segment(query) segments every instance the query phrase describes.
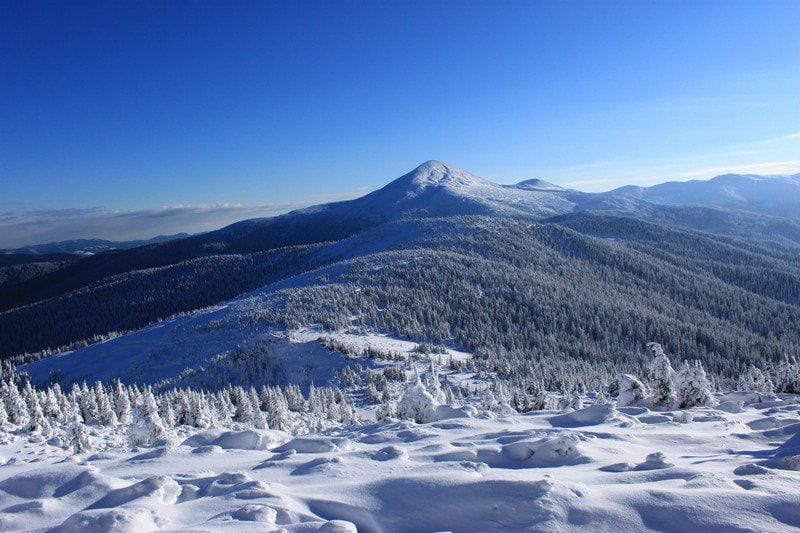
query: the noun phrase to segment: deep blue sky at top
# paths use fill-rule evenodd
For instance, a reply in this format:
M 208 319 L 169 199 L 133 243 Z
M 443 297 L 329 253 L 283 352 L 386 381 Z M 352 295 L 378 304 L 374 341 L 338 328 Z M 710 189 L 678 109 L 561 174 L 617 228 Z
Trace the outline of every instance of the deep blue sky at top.
M 800 114 L 800 1 L 710 2 L 366 2 L 3 2 L 0 17 L 0 211 L 95 206 L 125 210 L 177 204 L 282 203 L 377 187 L 428 159 L 441 159 L 498 182 L 539 177 L 589 190 L 603 190 L 626 183 L 701 176 L 726 167 L 771 171 L 800 165 Z

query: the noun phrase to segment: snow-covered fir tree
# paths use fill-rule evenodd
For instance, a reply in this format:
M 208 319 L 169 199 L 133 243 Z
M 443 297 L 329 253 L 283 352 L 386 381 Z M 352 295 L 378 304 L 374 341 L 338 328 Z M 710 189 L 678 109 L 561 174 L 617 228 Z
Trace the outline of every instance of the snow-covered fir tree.
M 715 402 L 710 385 L 700 361 L 695 361 L 691 363 L 686 359 L 675 377 L 675 382 L 678 407 L 682 408 L 686 408 L 702 406 L 712 406 Z
M 132 416 L 133 422 L 129 428 L 128 434 L 128 438 L 130 446 L 148 445 L 159 439 L 166 437 L 167 431 L 158 412 L 156 401 L 151 391 L 146 390 L 142 396 L 142 405 L 135 407 Z
M 654 357 L 648 366 L 648 372 L 647 376 L 651 384 L 653 394 L 651 404 L 655 407 L 672 408 L 675 404 L 677 398 L 673 382 L 674 376 L 674 371 L 668 357 L 659 343 L 652 342 L 647 345 Z
M 69 407 L 64 420 L 65 427 L 64 442 L 65 447 L 73 451 L 73 453 L 82 453 L 92 451 L 93 445 L 84 422 L 76 405 L 73 405 Z
M 775 387 L 769 375 L 757 367 L 750 365 L 740 376 L 737 382 L 737 389 L 743 391 L 768 393 L 773 391 Z

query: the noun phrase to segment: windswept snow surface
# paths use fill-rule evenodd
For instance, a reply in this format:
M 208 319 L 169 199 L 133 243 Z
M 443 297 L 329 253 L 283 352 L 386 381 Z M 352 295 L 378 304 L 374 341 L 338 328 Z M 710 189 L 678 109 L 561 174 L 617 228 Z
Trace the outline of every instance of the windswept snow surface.
M 11 436 L 0 447 L 0 531 L 145 531 L 161 529 L 203 531 L 362 531 L 366 532 L 441 531 L 788 531 L 800 528 L 800 405 L 797 397 L 731 393 L 717 398 L 724 409 L 702 408 L 672 412 L 591 404 L 581 411 L 561 412 L 546 411 L 502 417 L 489 413 L 422 424 L 392 420 L 327 434 L 313 434 L 295 438 L 277 431 L 179 430 L 171 439 L 152 448 L 125 449 L 119 436 L 92 428 L 96 452 L 74 456 L 33 437 Z

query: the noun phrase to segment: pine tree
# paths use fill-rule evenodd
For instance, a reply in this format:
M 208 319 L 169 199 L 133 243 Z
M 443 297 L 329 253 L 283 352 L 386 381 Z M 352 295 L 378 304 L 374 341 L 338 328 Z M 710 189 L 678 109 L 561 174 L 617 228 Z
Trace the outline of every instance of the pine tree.
M 675 379 L 678 405 L 681 408 L 687 408 L 701 406 L 713 406 L 715 402 L 711 389 L 704 370 L 699 361 L 696 361 L 692 364 L 685 360 Z
M 231 392 L 231 399 L 235 407 L 235 419 L 246 424 L 252 424 L 254 415 L 253 407 L 248 394 L 241 386 L 235 386 Z
M 741 391 L 766 393 L 773 392 L 775 387 L 768 374 L 751 364 L 740 376 L 737 382 L 737 389 Z
M 166 437 L 167 433 L 166 429 L 158 413 L 156 401 L 151 391 L 147 390 L 142 395 L 142 405 L 135 408 L 132 418 L 133 422 L 129 428 L 128 436 L 130 445 L 135 446 L 152 444 L 156 440 Z
M 174 395 L 170 394 L 171 395 L 164 394 L 157 400 L 159 415 L 166 427 L 174 427 L 176 424 L 176 420 L 173 409 Z
M 3 396 L 5 403 L 8 420 L 11 424 L 18 426 L 25 426 L 28 422 L 30 418 L 28 409 L 17 388 L 13 383 L 3 383 Z
M 406 384 L 406 388 L 401 398 L 396 407 L 396 414 L 398 418 L 413 420 L 418 423 L 427 423 L 435 420 L 435 410 L 438 404 L 435 399 L 425 388 L 422 384 L 417 373 L 416 379 Z
M 672 408 L 675 404 L 676 400 L 676 395 L 673 382 L 674 376 L 674 372 L 669 359 L 663 350 L 661 345 L 657 343 L 652 342 L 647 345 L 653 354 L 654 358 L 648 366 L 648 378 L 652 385 L 653 390 L 652 405 L 658 407 Z
M 64 443 L 66 448 L 70 449 L 75 453 L 80 453 L 92 451 L 93 446 L 86 427 L 80 414 L 77 406 L 71 404 L 65 416 L 65 428 Z
M 40 406 L 37 396 L 31 391 L 29 404 L 28 409 L 30 416 L 28 423 L 25 429 L 31 433 L 37 433 L 47 437 L 51 431 L 51 427 Z
M 126 389 L 123 385 L 120 380 L 116 380 L 114 385 L 113 402 L 114 411 L 118 421 L 121 424 L 127 424 L 130 422 L 131 410 L 131 403 L 128 391 Z
M 97 381 L 95 384 L 94 391 L 97 408 L 97 420 L 99 424 L 106 426 L 113 426 L 117 424 L 117 417 L 110 399 L 101 382 Z
M 800 364 L 797 360 L 786 357 L 778 364 L 775 373 L 775 386 L 776 392 L 795 394 L 800 394 Z
M 97 409 L 96 398 L 92 390 L 90 390 L 84 381 L 82 386 L 79 390 L 80 405 L 81 413 L 85 424 L 89 425 L 97 423 Z
M 267 414 L 269 427 L 277 430 L 288 431 L 290 427 L 289 405 L 287 400 L 283 393 L 277 388 L 270 388 L 268 394 L 268 407 Z

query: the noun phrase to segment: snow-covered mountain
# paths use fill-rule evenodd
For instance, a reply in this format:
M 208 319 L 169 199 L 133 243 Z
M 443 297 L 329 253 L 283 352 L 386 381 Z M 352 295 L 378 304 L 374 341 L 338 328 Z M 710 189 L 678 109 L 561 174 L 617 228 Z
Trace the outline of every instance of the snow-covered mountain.
M 547 181 L 539 179 L 528 179 L 530 180 L 525 180 L 518 183 L 513 186 L 519 189 L 533 190 L 550 191 L 561 191 L 566 190 L 565 188 Z
M 800 174 L 782 176 L 778 175 L 771 176 L 727 174 L 708 180 L 694 180 L 683 182 L 668 182 L 649 187 L 644 187 L 629 185 L 607 193 L 613 196 L 624 196 L 658 204 L 692 206 L 704 206 L 732 208 L 768 214 L 793 217 L 800 217 Z

